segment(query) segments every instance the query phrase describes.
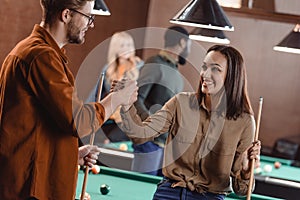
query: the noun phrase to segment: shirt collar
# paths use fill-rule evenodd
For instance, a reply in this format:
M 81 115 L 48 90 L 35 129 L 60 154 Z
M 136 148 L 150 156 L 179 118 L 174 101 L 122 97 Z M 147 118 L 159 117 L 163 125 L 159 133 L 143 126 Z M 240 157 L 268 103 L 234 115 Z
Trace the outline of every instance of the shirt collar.
M 205 104 L 205 97 L 203 97 L 201 101 L 200 106 L 201 107 L 205 110 L 208 112 L 206 113 L 212 113 L 214 112 L 219 114 L 219 115 L 224 117 L 226 114 L 226 106 L 227 106 L 226 102 L 223 97 L 224 95 L 224 94 L 222 95 L 218 98 L 217 103 L 215 109 L 212 110 L 207 108 L 207 106 Z
M 62 58 L 65 63 L 68 63 L 68 57 L 66 55 L 66 50 L 64 48 L 60 48 L 57 43 L 54 39 L 46 29 L 37 24 L 34 27 L 33 31 L 32 31 L 31 35 L 36 36 L 38 36 L 42 38 L 50 46 L 55 49 Z
M 163 57 L 172 63 L 172 64 L 177 65 L 177 60 L 176 60 L 167 52 L 163 50 L 162 49 L 159 53 L 159 55 Z

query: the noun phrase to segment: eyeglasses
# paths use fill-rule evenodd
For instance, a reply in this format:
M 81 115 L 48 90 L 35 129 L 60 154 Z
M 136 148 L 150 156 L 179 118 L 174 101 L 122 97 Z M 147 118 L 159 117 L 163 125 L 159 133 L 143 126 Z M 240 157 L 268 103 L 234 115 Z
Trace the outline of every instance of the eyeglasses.
M 70 9 L 70 10 L 82 15 L 83 16 L 87 17 L 88 19 L 88 26 L 89 26 L 93 23 L 95 19 L 95 15 L 88 15 L 74 9 Z

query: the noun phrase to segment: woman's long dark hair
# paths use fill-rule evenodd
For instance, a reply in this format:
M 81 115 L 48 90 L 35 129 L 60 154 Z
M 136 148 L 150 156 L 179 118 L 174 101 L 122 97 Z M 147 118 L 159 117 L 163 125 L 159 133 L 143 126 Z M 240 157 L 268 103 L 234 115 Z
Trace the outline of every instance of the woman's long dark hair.
M 248 94 L 247 87 L 247 80 L 245 67 L 243 58 L 239 51 L 234 48 L 230 46 L 222 45 L 214 45 L 208 49 L 207 53 L 214 51 L 219 52 L 224 55 L 227 61 L 227 67 L 228 65 L 227 73 L 224 84 L 225 93 L 226 101 L 226 118 L 231 119 L 237 119 L 241 114 L 246 113 L 253 114 L 253 112 Z M 201 89 L 202 81 L 200 77 L 200 82 L 198 88 L 197 95 L 197 99 L 200 106 L 202 100 L 205 96 Z

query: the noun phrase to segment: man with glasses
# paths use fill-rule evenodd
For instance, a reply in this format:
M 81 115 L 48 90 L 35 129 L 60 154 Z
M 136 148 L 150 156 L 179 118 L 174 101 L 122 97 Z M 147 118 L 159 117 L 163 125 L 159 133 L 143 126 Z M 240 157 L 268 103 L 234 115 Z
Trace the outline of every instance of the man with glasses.
M 84 14 L 84 13 L 78 10 L 74 9 L 69 9 L 70 11 L 70 15 L 73 16 L 77 14 L 78 15 L 77 17 L 85 18 L 84 19 L 84 21 L 81 27 L 83 28 L 81 30 L 72 23 L 69 25 L 71 25 L 69 31 L 69 43 L 75 43 L 80 44 L 84 42 L 84 36 L 89 27 L 93 28 L 94 26 L 93 21 L 94 23 L 95 16 L 93 15 Z M 81 33 L 79 36 L 78 33 Z
M 78 138 L 85 136 L 97 130 L 119 105 L 130 105 L 136 100 L 137 88 L 135 81 L 125 81 L 124 86 L 120 90 L 112 92 L 100 102 L 84 104 L 78 99 L 74 85 L 74 78 L 68 66 L 68 59 L 64 52 L 63 47 L 70 43 L 83 44 L 86 31 L 94 26 L 93 21 L 92 9 L 94 4 L 93 0 L 40 0 L 43 11 L 43 19 L 39 25 L 35 25 L 31 35 L 16 45 L 6 58 L 0 70 L 0 199 L 35 199 L 46 200 L 50 199 L 61 200 L 74 200 L 77 177 L 77 164 L 93 164 L 100 150 L 89 146 L 78 147 Z
M 95 19 L 95 15 L 87 15 L 81 12 L 74 9 L 70 9 L 70 10 L 82 15 L 83 16 L 87 17 L 89 21 L 88 22 L 88 26 L 91 26 L 93 23 Z

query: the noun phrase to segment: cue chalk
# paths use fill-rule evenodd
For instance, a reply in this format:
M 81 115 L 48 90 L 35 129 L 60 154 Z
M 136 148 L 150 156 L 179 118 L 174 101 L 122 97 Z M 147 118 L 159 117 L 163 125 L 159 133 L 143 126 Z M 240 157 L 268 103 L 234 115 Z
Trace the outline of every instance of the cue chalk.
M 252 158 L 250 161 L 251 166 L 250 171 L 250 177 L 248 189 L 247 194 L 247 198 L 245 199 L 249 200 L 251 199 L 252 187 L 253 187 L 254 177 L 254 163 Z M 263 103 L 263 99 L 261 96 L 259 99 L 259 105 L 257 119 L 256 125 L 256 129 L 255 134 L 254 141 L 257 141 L 258 139 L 260 123 L 262 108 Z
M 102 90 L 104 79 L 104 72 L 102 72 L 100 76 L 100 77 L 98 85 L 97 95 L 96 102 L 100 102 Z M 84 200 L 84 197 L 86 188 L 87 180 L 89 169 L 88 165 L 87 167 L 86 165 L 85 171 L 83 183 L 82 188 L 81 197 L 80 195 L 80 200 Z M 95 136 L 95 131 L 93 131 L 90 137 L 90 145 L 93 145 Z

